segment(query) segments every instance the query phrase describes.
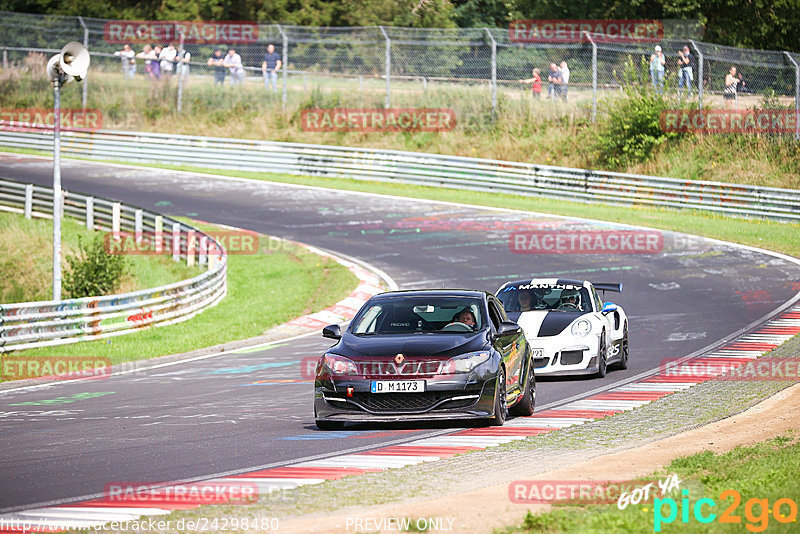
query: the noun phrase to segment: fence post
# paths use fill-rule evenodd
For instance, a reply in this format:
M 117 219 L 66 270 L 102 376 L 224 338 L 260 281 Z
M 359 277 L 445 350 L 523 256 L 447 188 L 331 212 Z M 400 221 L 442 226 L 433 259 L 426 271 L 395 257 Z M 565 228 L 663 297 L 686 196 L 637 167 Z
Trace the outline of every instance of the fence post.
M 497 68 L 496 57 L 497 45 L 496 41 L 488 28 L 484 28 L 491 42 L 491 92 L 492 114 L 493 118 L 495 117 L 497 104 Z
M 696 41 L 690 39 L 689 41 L 697 53 L 698 57 L 698 104 L 700 109 L 704 108 L 703 107 L 703 95 L 704 89 L 703 84 L 704 64 L 703 55 L 699 47 L 695 42 Z
M 288 38 L 281 25 L 277 25 L 279 31 L 282 37 L 282 79 L 283 83 L 282 106 L 283 110 L 286 111 L 287 101 L 288 68 Z
M 143 209 L 135 209 L 134 228 L 134 239 L 137 244 L 142 240 L 143 234 Z
M 200 239 L 199 261 L 199 265 L 206 265 L 208 258 L 208 243 L 209 239 L 207 235 L 203 235 Z
M 93 197 L 86 197 L 86 212 L 85 223 L 88 230 L 94 230 L 94 201 Z
M 795 119 L 795 139 L 800 141 L 800 67 L 789 52 L 784 51 L 784 53 L 795 68 L 795 110 L 796 114 Z
M 83 44 L 88 50 L 89 46 L 89 31 L 82 17 L 78 16 L 78 20 L 82 27 L 84 31 L 84 39 Z M 82 85 L 82 109 L 86 110 L 87 106 L 88 88 L 88 84 L 86 79 L 84 79 Z
M 114 240 L 120 239 L 120 231 L 121 209 L 121 204 L 118 202 L 112 204 L 112 235 Z
M 8 69 L 8 60 L 7 49 L 3 49 L 3 67 L 4 69 Z
M 195 262 L 195 253 L 196 249 L 195 244 L 195 230 L 187 230 L 187 256 L 186 260 L 189 267 L 193 266 Z
M 175 29 L 180 35 L 179 48 L 177 57 L 180 61 L 176 63 L 175 69 L 181 71 L 178 73 L 178 79 L 177 96 L 176 109 L 177 113 L 182 113 L 183 85 L 186 65 L 182 61 L 184 58 L 184 44 L 185 38 L 183 30 L 177 22 L 175 24 Z
M 592 46 L 592 123 L 596 122 L 597 110 L 597 45 L 589 33 L 585 31 L 584 33 Z
M 163 215 L 156 215 L 154 221 L 155 245 L 155 253 L 159 255 L 162 251 L 163 235 Z
M 180 252 L 181 248 L 180 243 L 180 223 L 172 223 L 172 252 L 173 260 L 177 263 L 180 259 Z
M 390 108 L 390 95 L 391 85 L 390 81 L 391 63 L 391 41 L 383 26 L 378 26 L 386 41 L 385 56 L 385 69 L 386 85 L 385 108 Z
M 24 215 L 26 219 L 31 219 L 32 215 L 33 188 L 33 184 L 27 184 L 25 187 L 25 196 Z

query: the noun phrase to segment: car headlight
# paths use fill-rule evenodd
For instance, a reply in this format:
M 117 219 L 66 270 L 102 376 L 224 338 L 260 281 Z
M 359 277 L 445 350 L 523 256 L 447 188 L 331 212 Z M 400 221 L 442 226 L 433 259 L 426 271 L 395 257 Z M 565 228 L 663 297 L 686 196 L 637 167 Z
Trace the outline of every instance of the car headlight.
M 357 366 L 353 361 L 345 357 L 333 354 L 325 354 L 323 358 L 323 366 L 329 370 L 333 375 L 358 375 L 359 373 Z
M 481 351 L 479 352 L 474 352 L 461 355 L 452 358 L 443 364 L 438 374 L 446 374 L 465 373 L 470 372 L 490 358 L 490 353 L 486 351 Z
M 591 322 L 585 319 L 581 319 L 572 324 L 571 332 L 574 336 L 579 337 L 583 337 L 587 335 L 592 332 L 592 327 Z

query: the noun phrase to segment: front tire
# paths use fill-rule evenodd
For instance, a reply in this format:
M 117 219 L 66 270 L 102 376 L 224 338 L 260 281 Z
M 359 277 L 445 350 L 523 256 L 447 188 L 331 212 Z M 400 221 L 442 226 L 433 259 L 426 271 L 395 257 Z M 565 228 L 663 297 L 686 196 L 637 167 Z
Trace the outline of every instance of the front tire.
M 498 372 L 497 383 L 495 395 L 494 417 L 489 420 L 489 424 L 492 426 L 503 426 L 508 415 L 508 411 L 506 389 L 506 377 L 504 368 L 501 366 Z
M 595 377 L 601 378 L 605 377 L 607 372 L 607 364 L 606 360 L 607 348 L 606 335 L 604 330 L 601 335 L 600 341 L 600 345 L 598 353 L 598 370 Z
M 623 370 L 628 368 L 629 355 L 628 334 L 628 327 L 626 322 L 624 327 L 623 336 L 621 344 L 621 357 L 620 361 L 616 365 L 616 369 Z
M 526 376 L 527 382 L 527 386 L 521 400 L 509 410 L 509 413 L 516 416 L 529 416 L 534 413 L 535 405 L 535 377 L 532 360 L 529 360 Z

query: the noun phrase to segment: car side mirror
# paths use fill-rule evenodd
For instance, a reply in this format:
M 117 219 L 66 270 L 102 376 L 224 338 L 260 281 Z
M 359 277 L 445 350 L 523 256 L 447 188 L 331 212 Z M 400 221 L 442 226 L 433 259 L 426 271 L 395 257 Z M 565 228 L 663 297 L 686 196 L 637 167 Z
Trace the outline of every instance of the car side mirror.
M 341 331 L 341 327 L 337 324 L 332 324 L 334 325 L 329 325 L 323 328 L 322 335 L 325 339 L 326 338 L 337 340 L 341 339 L 342 335 Z
M 497 335 L 501 336 L 513 334 L 517 334 L 521 332 L 521 328 L 519 324 L 505 321 L 500 323 L 499 327 L 497 330 Z
M 601 311 L 602 314 L 606 314 L 614 312 L 618 309 L 617 305 L 611 302 L 605 302 Z

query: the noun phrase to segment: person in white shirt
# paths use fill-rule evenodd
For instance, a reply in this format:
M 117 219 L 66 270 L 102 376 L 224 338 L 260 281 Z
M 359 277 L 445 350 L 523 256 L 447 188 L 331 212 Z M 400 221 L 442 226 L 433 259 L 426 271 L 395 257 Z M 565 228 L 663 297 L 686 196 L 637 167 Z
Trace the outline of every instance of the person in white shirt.
M 161 50 L 159 56 L 161 71 L 162 75 L 170 76 L 173 72 L 174 68 L 174 61 L 177 55 L 177 50 L 174 43 L 170 43 L 167 47 Z
M 128 44 L 124 44 L 123 50 L 114 52 L 114 56 L 120 57 L 122 66 L 123 74 L 125 78 L 129 79 L 135 77 L 136 67 L 135 53 Z
M 223 65 L 228 68 L 231 75 L 231 85 L 238 85 L 242 83 L 245 73 L 243 66 L 241 57 L 234 49 L 230 49 L 223 62 Z
M 562 83 L 560 87 L 561 95 L 565 103 L 567 100 L 568 86 L 570 75 L 570 71 L 567 65 L 566 61 L 561 61 L 559 69 L 562 75 Z
M 176 65 L 176 75 L 186 77 L 189 75 L 190 68 L 191 54 L 185 49 L 179 52 L 175 59 Z

